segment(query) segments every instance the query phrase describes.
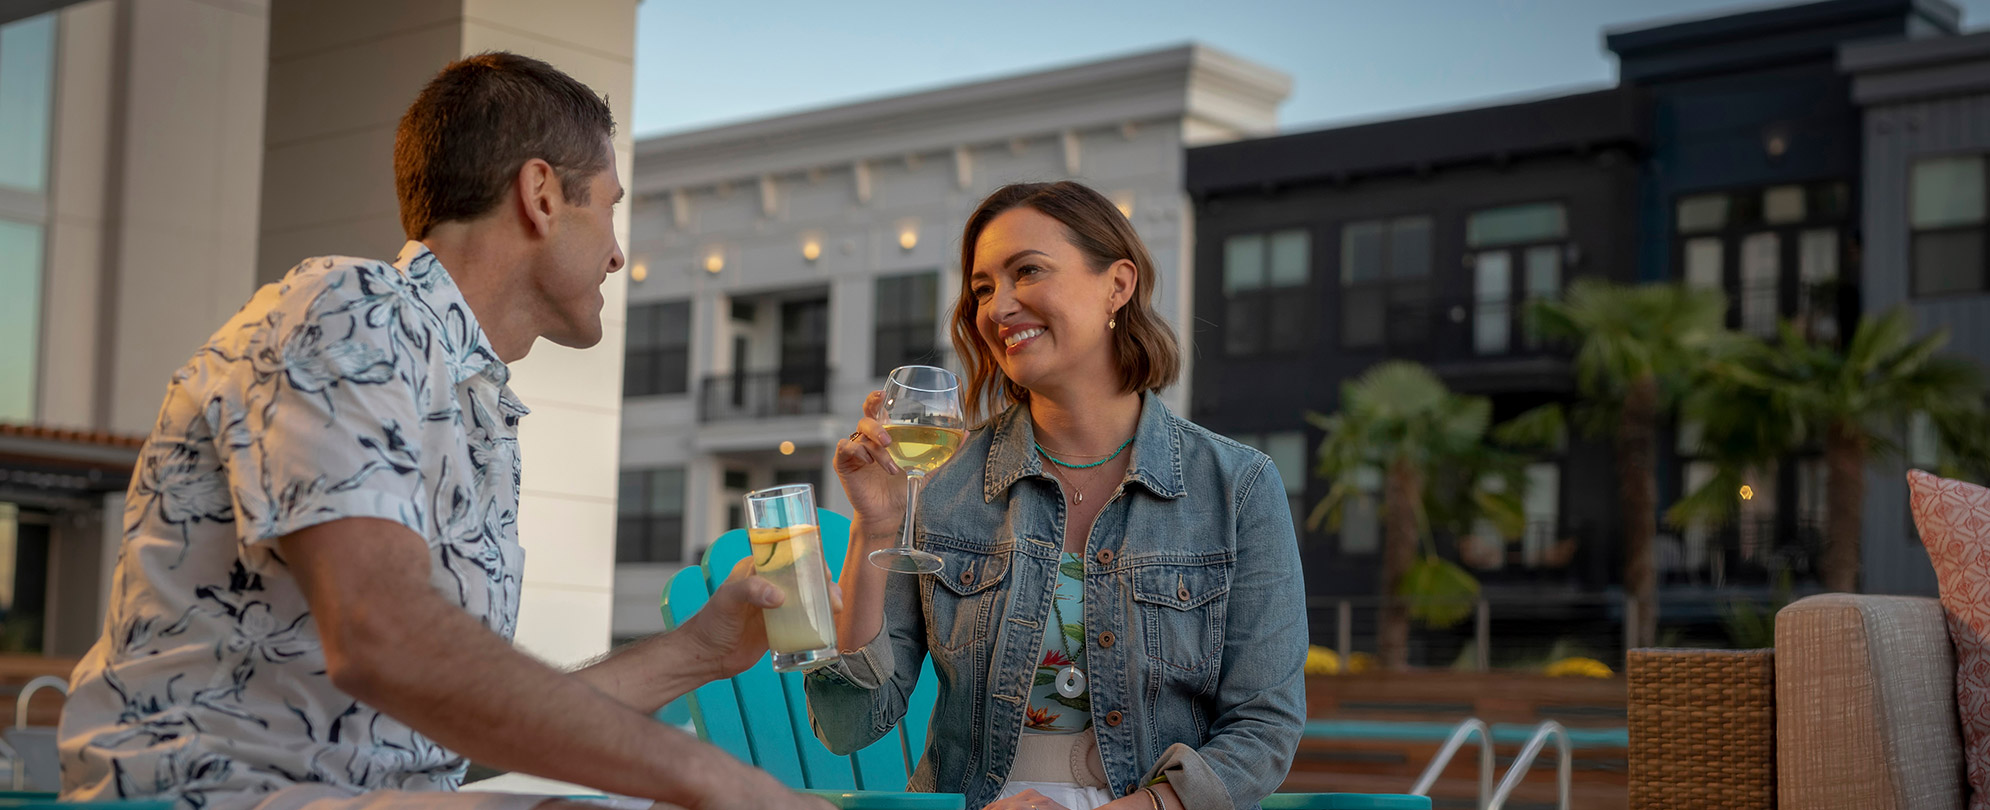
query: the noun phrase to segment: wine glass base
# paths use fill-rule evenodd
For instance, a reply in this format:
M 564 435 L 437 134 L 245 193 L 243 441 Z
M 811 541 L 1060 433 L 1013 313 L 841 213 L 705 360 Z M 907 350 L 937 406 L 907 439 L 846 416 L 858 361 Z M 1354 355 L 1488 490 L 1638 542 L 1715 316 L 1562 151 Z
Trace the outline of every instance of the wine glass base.
M 915 549 L 889 548 L 872 552 L 868 558 L 872 565 L 890 571 L 901 573 L 924 574 L 938 573 L 944 569 L 944 561 L 936 555 Z
M 819 649 L 785 653 L 775 652 L 772 656 L 772 669 L 777 672 L 803 672 L 829 665 L 839 657 L 839 652 L 833 645 Z

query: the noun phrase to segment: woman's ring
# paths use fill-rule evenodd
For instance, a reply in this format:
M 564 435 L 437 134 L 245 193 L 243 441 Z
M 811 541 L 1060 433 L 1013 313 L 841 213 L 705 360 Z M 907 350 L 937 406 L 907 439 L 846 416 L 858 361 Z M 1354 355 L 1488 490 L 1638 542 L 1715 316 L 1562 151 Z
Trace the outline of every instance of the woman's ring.
M 856 431 L 849 435 L 850 441 L 860 442 L 864 440 L 861 431 Z

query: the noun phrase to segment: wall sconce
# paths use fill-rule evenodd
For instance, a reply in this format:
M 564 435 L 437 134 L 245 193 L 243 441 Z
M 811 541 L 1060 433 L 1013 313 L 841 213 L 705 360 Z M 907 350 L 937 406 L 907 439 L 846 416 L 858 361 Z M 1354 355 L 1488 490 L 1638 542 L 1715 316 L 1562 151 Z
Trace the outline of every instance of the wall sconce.
M 725 256 L 722 248 L 712 248 L 705 257 L 703 264 L 705 270 L 709 273 L 716 274 L 722 271 L 725 265 Z
M 1125 218 L 1130 220 L 1134 210 L 1135 196 L 1132 191 L 1121 191 L 1112 195 L 1112 201 Z
M 646 261 L 638 260 L 631 265 L 629 272 L 629 278 L 634 282 L 641 282 L 645 281 L 648 275 L 648 270 Z
M 916 223 L 904 223 L 899 226 L 898 243 L 902 250 L 909 251 L 915 248 L 918 243 L 919 237 Z
M 1780 128 L 1776 128 L 1769 131 L 1764 138 L 1764 148 L 1767 155 L 1771 158 L 1780 158 L 1786 153 L 1789 147 L 1789 137 L 1786 131 Z
M 795 451 L 795 444 L 791 441 L 782 441 L 779 446 L 779 451 L 783 456 L 792 455 Z
M 822 251 L 822 245 L 821 236 L 814 234 L 808 234 L 803 237 L 801 247 L 801 253 L 805 261 L 812 263 L 820 258 Z

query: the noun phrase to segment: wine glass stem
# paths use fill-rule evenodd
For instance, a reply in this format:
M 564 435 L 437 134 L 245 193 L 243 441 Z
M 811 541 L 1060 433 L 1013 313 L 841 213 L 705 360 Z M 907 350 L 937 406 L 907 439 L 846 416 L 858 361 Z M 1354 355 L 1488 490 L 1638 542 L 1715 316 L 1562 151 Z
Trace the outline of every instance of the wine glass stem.
M 906 476 L 908 486 L 905 517 L 903 522 L 899 546 L 902 550 L 909 551 L 913 550 L 913 539 L 914 521 L 918 505 L 920 490 L 920 484 L 924 475 L 913 473 Z

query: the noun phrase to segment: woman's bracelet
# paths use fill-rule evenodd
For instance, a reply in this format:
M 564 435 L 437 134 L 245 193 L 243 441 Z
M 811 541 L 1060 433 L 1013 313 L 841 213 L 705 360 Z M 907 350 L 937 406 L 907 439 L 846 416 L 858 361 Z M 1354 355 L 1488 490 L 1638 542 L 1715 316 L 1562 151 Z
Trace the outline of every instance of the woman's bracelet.
M 1140 789 L 1148 795 L 1152 810 L 1166 810 L 1168 809 L 1157 791 L 1151 787 L 1144 787 Z

